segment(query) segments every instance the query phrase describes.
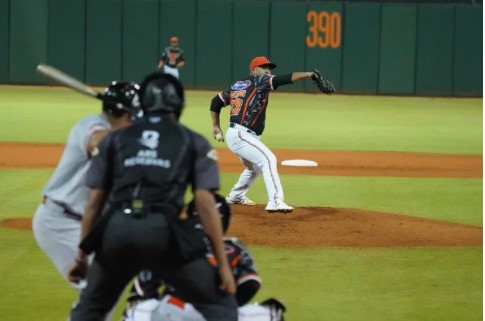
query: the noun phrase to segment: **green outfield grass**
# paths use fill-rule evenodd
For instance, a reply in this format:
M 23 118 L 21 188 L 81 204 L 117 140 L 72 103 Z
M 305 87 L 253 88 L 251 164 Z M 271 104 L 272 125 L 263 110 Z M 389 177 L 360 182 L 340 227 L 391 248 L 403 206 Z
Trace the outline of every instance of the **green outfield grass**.
M 408 98 L 404 97 L 381 97 L 275 93 L 271 96 L 267 120 L 267 130 L 264 135 L 264 141 L 273 148 L 296 149 L 352 150 L 398 151 L 482 154 L 483 115 L 481 99 Z M 81 116 L 99 111 L 99 102 L 67 89 L 55 88 L 48 91 L 41 88 L 23 87 L 0 87 L 2 103 L 0 126 L 0 141 L 29 141 L 64 142 L 68 130 Z M 187 106 L 181 121 L 213 140 L 215 146 L 225 146 L 214 141 L 211 136 L 211 122 L 208 108 L 212 98 L 217 92 L 200 92 L 190 91 L 187 96 Z M 221 116 L 224 131 L 228 122 L 228 110 L 224 109 Z
M 483 284 L 483 247 L 411 248 L 380 248 L 370 249 L 336 248 L 289 249 L 259 246 L 250 246 L 264 282 L 256 301 L 272 296 L 281 298 L 288 306 L 287 321 L 469 321 L 482 320 Z M 482 154 L 482 99 L 456 99 L 353 96 L 275 93 L 271 98 L 267 129 L 263 139 L 271 148 L 339 150 L 368 150 Z M 361 209 L 396 213 L 483 226 L 483 179 L 360 177 L 322 177 L 298 175 L 282 175 L 282 181 L 290 204 Z M 36 243 L 31 232 L 0 228 L 0 294 L 0 321 L 64 321 L 77 294 L 62 279 Z M 71 126 L 83 115 L 100 111 L 99 102 L 68 90 L 5 86 L 0 88 L 0 141 L 63 143 Z M 53 169 L 4 170 L 0 171 L 0 219 L 32 216 L 40 200 L 41 190 Z M 208 105 L 215 92 L 191 92 L 187 96 L 187 109 L 182 121 L 211 139 L 211 126 Z M 259 203 L 265 203 L 266 193 L 261 177 L 248 195 Z M 227 192 L 236 180 L 237 174 L 222 173 L 222 192 Z M 224 111 L 223 124 L 227 124 L 227 111 Z M 120 306 L 114 320 L 119 320 Z M 226 145 L 214 143 L 218 148 Z

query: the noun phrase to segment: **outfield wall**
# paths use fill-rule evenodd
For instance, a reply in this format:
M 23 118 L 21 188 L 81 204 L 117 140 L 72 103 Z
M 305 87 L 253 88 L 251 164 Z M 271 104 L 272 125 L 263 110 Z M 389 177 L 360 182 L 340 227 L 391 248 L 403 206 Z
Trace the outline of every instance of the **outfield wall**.
M 206 89 L 223 89 L 235 78 L 244 77 L 248 72 L 248 64 L 251 58 L 258 55 L 267 55 L 279 65 L 276 73 L 312 70 L 315 66 L 334 81 L 339 91 L 344 93 L 442 96 L 483 96 L 483 6 L 470 4 L 433 4 L 300 1 L 217 0 L 0 0 L 0 83 L 39 84 L 45 82 L 34 71 L 38 62 L 51 64 L 93 85 L 105 86 L 113 79 L 140 80 L 143 76 L 156 68 L 160 52 L 172 35 L 177 35 L 186 55 L 186 65 L 181 71 L 181 78 L 187 88 Z M 311 82 L 301 82 L 283 88 L 289 91 L 315 91 Z

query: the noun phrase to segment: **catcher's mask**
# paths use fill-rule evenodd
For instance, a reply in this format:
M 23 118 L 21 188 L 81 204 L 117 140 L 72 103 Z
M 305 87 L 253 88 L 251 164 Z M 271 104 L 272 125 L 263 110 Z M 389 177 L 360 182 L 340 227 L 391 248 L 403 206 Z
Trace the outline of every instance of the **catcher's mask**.
M 140 88 L 136 83 L 130 82 L 119 82 L 113 81 L 111 85 L 105 89 L 102 99 L 103 101 L 103 111 L 114 116 L 118 118 L 127 113 L 132 111 L 139 106 L 138 97 L 138 92 Z
M 154 72 L 146 77 L 141 84 L 139 94 L 141 107 L 145 115 L 148 115 L 156 113 L 164 114 L 169 113 L 174 113 L 178 118 L 180 115 L 184 106 L 184 92 L 182 84 L 172 75 L 161 72 Z
M 214 194 L 216 205 L 217 208 L 220 214 L 221 220 L 222 225 L 224 233 L 226 232 L 228 228 L 230 223 L 231 213 L 230 207 L 227 203 L 224 197 L 218 194 Z M 195 200 L 192 200 L 188 205 L 187 209 L 187 213 L 189 217 L 197 216 L 199 214 L 198 213 L 195 207 Z

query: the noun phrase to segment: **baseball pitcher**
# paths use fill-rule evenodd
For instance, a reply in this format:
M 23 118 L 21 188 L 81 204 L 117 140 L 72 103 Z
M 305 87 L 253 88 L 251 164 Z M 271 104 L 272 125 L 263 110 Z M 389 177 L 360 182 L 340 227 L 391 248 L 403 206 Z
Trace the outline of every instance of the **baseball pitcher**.
M 293 211 L 293 207 L 285 203 L 283 189 L 278 173 L 276 156 L 261 140 L 261 136 L 265 128 L 266 120 L 266 111 L 269 100 L 269 93 L 281 86 L 291 84 L 297 81 L 311 78 L 319 89 L 330 94 L 336 90 L 329 81 L 323 79 L 320 73 L 316 69 L 312 72 L 297 72 L 281 75 L 271 75 L 272 70 L 277 66 L 266 57 L 262 56 L 253 59 L 249 66 L 250 75 L 244 79 L 236 81 L 213 98 L 210 107 L 213 129 L 213 137 L 219 141 L 224 141 L 223 133 L 220 127 L 220 112 L 223 107 L 230 106 L 230 124 L 225 137 L 230 150 L 238 156 L 245 167 L 240 177 L 226 198 L 227 202 L 231 204 L 252 205 L 256 204 L 245 195 L 258 177 L 262 172 L 267 192 L 268 200 L 265 210 L 271 213 L 277 212 L 288 213 Z

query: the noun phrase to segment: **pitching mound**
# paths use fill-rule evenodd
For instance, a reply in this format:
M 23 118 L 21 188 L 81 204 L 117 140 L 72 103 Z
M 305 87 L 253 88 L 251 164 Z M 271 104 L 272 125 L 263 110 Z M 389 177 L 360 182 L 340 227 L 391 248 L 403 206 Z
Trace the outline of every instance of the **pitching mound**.
M 479 227 L 393 214 L 341 208 L 327 208 L 311 207 L 297 208 L 290 214 L 268 214 L 262 205 L 252 206 L 242 206 L 234 205 L 231 226 L 227 234 L 240 237 L 245 243 L 286 247 L 314 247 L 323 246 L 346 247 L 389 247 L 422 246 L 481 246 L 483 242 L 483 229 Z

